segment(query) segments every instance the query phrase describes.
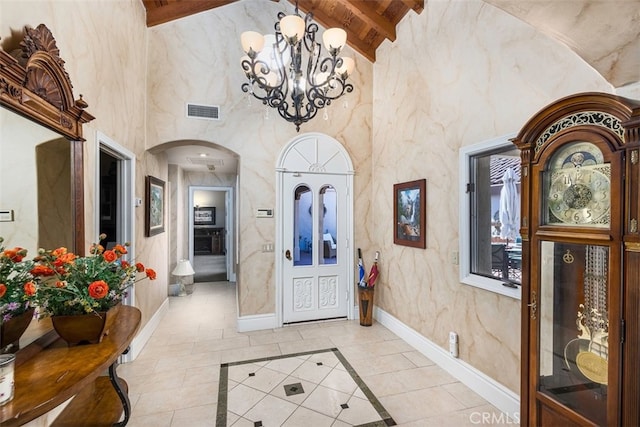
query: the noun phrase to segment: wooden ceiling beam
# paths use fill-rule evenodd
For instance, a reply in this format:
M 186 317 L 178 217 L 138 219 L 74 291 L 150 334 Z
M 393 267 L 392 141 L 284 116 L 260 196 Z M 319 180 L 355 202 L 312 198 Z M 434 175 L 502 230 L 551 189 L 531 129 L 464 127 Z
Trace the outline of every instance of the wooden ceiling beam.
M 156 0 L 144 0 L 143 2 L 147 10 L 147 27 L 153 26 L 191 15 L 232 3 L 238 0 L 188 0 L 178 1 Z M 159 3 L 162 5 L 158 7 L 153 7 Z
M 346 29 L 348 36 L 348 45 L 369 60 L 375 62 L 376 50 L 379 44 L 385 39 L 395 42 L 397 36 L 396 29 L 397 22 L 410 10 L 420 13 L 424 8 L 425 0 L 298 0 L 299 9 L 304 12 L 312 12 L 316 21 L 326 28 L 336 27 Z M 147 12 L 147 26 L 150 27 L 229 4 L 239 0 L 142 0 Z M 287 0 L 292 4 L 296 4 L 296 0 Z
M 376 47 L 369 44 L 360 39 L 357 34 L 345 27 L 344 22 L 343 22 L 328 14 L 323 9 L 314 7 L 313 0 L 302 0 L 298 2 L 299 9 L 305 13 L 311 11 L 313 14 L 313 19 L 326 28 L 332 28 L 334 27 L 346 29 L 348 35 L 347 40 L 347 44 L 366 58 L 372 62 L 375 62 L 375 53 Z
M 392 42 L 396 40 L 396 33 L 394 25 L 382 16 L 372 7 L 377 4 L 364 0 L 347 0 L 342 3 L 344 7 L 369 26 L 374 28 L 384 37 L 388 39 Z
M 409 9 L 413 10 L 418 14 L 420 14 L 424 9 L 424 0 L 401 0 Z

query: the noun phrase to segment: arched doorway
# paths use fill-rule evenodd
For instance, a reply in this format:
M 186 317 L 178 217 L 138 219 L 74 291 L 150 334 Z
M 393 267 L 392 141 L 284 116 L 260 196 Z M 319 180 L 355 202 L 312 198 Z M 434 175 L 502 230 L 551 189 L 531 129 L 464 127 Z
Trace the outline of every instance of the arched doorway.
M 283 148 L 277 164 L 278 204 L 280 211 L 277 224 L 278 234 L 276 253 L 276 302 L 279 324 L 283 324 L 337 318 L 352 318 L 354 257 L 353 250 L 353 203 L 352 188 L 354 171 L 350 157 L 342 145 L 335 139 L 320 133 L 307 133 L 294 138 Z

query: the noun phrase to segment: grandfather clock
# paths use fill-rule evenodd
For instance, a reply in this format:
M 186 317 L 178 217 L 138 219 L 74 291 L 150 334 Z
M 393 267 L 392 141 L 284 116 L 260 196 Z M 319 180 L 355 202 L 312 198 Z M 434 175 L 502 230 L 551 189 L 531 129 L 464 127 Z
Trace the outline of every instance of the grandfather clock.
M 513 141 L 521 151 L 521 232 L 523 239 L 521 425 L 526 426 L 640 426 L 640 234 L 637 227 L 640 216 L 640 102 L 602 93 L 585 93 L 564 98 L 546 107 L 531 118 Z

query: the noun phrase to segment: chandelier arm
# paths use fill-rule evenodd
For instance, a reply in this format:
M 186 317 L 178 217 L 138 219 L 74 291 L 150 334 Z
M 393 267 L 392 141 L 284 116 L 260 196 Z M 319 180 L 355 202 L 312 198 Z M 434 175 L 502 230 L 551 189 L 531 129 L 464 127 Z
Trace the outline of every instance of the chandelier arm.
M 319 29 L 318 25 L 309 20 L 313 17 L 310 12 L 305 18 L 306 27 L 305 34 L 303 38 L 305 47 L 308 52 L 312 52 L 314 44 L 316 44 L 316 37 Z

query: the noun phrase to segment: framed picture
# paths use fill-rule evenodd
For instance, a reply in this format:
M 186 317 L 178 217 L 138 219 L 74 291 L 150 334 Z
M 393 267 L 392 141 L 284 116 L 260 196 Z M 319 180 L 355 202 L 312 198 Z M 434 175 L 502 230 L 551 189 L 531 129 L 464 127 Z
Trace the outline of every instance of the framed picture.
M 194 207 L 194 225 L 216 225 L 216 207 Z
M 426 248 L 426 242 L 425 238 L 426 226 L 425 216 L 426 206 L 426 179 L 412 181 L 394 185 L 394 244 L 409 246 L 419 248 Z
M 161 233 L 165 231 L 164 207 L 165 199 L 165 182 L 152 176 L 146 176 L 146 183 L 145 199 L 146 205 L 146 236 L 149 237 Z

